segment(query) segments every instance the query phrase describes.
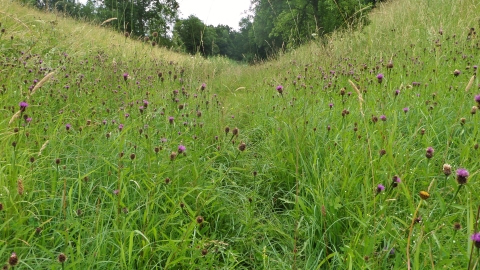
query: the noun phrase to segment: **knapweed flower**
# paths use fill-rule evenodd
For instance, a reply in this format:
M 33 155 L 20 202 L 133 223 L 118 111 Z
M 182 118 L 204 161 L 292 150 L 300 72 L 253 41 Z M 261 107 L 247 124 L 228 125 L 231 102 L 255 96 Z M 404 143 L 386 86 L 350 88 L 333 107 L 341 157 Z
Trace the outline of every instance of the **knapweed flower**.
M 379 73 L 376 77 L 379 83 L 382 83 L 384 76 L 382 73 Z
M 128 73 L 123 73 L 123 77 L 125 81 L 128 79 L 129 75 Z
M 174 123 L 174 117 L 170 116 L 168 119 L 169 123 L 172 124 Z
M 444 172 L 445 176 L 449 176 L 450 175 L 452 171 L 451 170 L 451 165 L 447 164 L 444 164 L 443 167 L 443 174 Z
M 395 187 L 397 187 L 400 182 L 401 184 L 401 180 L 398 176 L 394 175 L 396 176 L 393 176 L 392 186 Z
M 18 258 L 15 252 L 13 252 L 9 258 L 8 262 L 10 266 L 16 266 L 18 263 Z
M 66 124 L 65 127 L 68 132 L 71 128 L 71 124 Z
M 459 222 L 455 222 L 453 226 L 453 229 L 457 231 L 462 229 L 462 226 Z
M 453 73 L 455 77 L 456 76 L 459 76 L 461 73 L 461 71 L 457 69 L 455 69 Z
M 121 123 L 118 127 L 119 131 L 122 131 L 124 127 L 123 123 L 122 125 Z
M 381 185 L 383 184 L 378 184 L 377 189 L 376 188 L 377 193 L 380 193 L 384 191 L 385 190 L 385 186 Z
M 404 108 L 403 109 L 404 113 L 406 113 L 410 110 L 408 109 L 410 108 L 406 107 Z
M 186 147 L 183 145 L 179 145 L 178 148 L 178 153 L 180 154 L 185 152 L 186 151 Z
M 276 88 L 276 89 L 279 94 L 283 94 L 283 86 L 282 85 L 278 85 Z
M 471 237 L 471 239 L 474 243 L 475 247 L 480 248 L 480 233 L 476 232 L 478 233 L 474 233 Z
M 202 83 L 201 88 L 201 90 L 205 90 L 206 88 L 206 84 L 204 83 Z
M 238 148 L 242 153 L 246 148 L 246 144 L 244 142 L 240 142 L 242 143 L 238 146 Z
M 476 95 L 474 99 L 480 107 L 480 94 L 479 94 L 477 95 Z
M 457 176 L 456 181 L 457 179 L 457 183 L 461 185 L 466 184 L 468 179 L 469 173 L 466 169 L 462 168 L 459 168 L 456 172 Z
M 177 153 L 175 152 L 171 152 L 170 156 L 170 160 L 173 161 L 174 161 L 177 156 Z
M 426 154 L 425 154 L 428 159 L 432 158 L 434 153 L 434 149 L 432 147 L 428 147 L 426 150 Z
M 58 256 L 58 260 L 60 263 L 64 263 L 67 259 L 66 255 L 64 253 L 60 253 Z
M 329 106 L 330 109 L 332 109 L 334 105 L 333 103 L 330 103 Z
M 22 101 L 22 102 L 19 103 L 20 109 L 20 111 L 24 112 L 27 107 L 28 107 L 28 103 Z
M 387 119 L 385 115 L 381 115 L 380 118 L 382 121 L 386 121 Z

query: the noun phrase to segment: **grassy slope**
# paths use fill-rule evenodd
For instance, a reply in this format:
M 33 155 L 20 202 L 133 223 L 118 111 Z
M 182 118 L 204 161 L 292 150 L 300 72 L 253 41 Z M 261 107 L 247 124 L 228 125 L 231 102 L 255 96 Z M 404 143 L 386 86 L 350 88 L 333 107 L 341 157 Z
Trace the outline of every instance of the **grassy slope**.
M 0 259 L 6 261 L 13 251 L 20 257 L 20 268 L 61 268 L 55 259 L 61 251 L 68 256 L 66 268 L 208 268 L 322 269 L 405 268 L 408 259 L 416 269 L 442 266 L 465 269 L 469 263 L 478 199 L 478 117 L 470 113 L 478 87 L 474 65 L 480 64 L 478 37 L 467 39 L 469 27 L 479 28 L 479 5 L 474 1 L 391 1 L 378 7 L 371 16 L 372 24 L 358 32 L 333 34 L 325 46 L 314 42 L 270 62 L 251 67 L 240 66 L 220 58 L 206 60 L 179 55 L 130 40 L 101 28 L 24 8 L 8 1 L 1 0 L 0 21 L 7 32 L 0 37 L 2 93 L 1 154 L 1 225 Z M 444 163 L 470 170 L 469 184 L 460 187 L 451 175 L 448 179 L 441 171 Z M 33 95 L 28 93 L 34 79 L 39 80 L 53 69 L 55 76 Z M 32 120 L 29 124 L 21 117 L 9 124 L 21 100 L 30 103 L 25 112 Z M 177 153 L 180 143 L 187 148 L 186 155 L 180 154 L 172 161 L 171 152 Z M 431 198 L 423 202 L 418 195 L 421 190 L 430 192 Z M 433 158 L 427 159 L 424 152 L 429 145 L 435 149 Z M 391 178 L 397 174 L 403 181 L 394 189 Z M 361 102 L 348 79 L 363 93 Z M 246 142 L 246 152 L 240 152 L 237 147 L 241 141 Z M 421 216 L 422 223 L 412 224 L 412 215 Z M 274 88 L 281 83 L 285 89 L 280 96 Z M 377 184 L 385 184 L 385 191 L 377 194 Z M 375 77 L 382 72 L 386 78 L 380 84 Z M 231 136 L 234 126 L 240 129 L 238 136 Z M 459 231 L 452 229 L 456 221 L 463 227 Z M 386 121 L 372 119 L 385 114 Z M 201 225 L 196 222 L 199 215 L 205 220 Z M 140 111 L 144 99 L 149 105 Z M 457 69 L 462 73 L 456 77 L 452 73 Z M 464 91 L 471 79 L 473 87 Z M 386 68 L 391 59 L 394 68 Z

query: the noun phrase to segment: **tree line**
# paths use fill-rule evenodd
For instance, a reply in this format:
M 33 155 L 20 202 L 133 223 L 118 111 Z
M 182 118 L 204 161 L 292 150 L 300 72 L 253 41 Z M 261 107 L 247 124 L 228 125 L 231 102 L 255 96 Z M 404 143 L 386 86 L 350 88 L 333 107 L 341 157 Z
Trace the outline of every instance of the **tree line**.
M 155 44 L 190 54 L 200 53 L 206 57 L 220 55 L 239 61 L 252 62 L 276 55 L 277 52 L 294 48 L 313 39 L 319 39 L 337 29 L 356 27 L 368 23 L 366 16 L 379 0 L 251 0 L 251 5 L 248 14 L 240 20 L 238 31 L 226 25 L 207 25 L 197 17 L 193 15 L 183 19 L 179 18 L 179 3 L 175 0 L 89 0 L 84 4 L 71 0 L 19 0 L 49 11 L 63 12 L 73 17 L 93 21 L 102 22 L 115 17 L 108 25 L 130 37 L 151 41 L 154 36 Z

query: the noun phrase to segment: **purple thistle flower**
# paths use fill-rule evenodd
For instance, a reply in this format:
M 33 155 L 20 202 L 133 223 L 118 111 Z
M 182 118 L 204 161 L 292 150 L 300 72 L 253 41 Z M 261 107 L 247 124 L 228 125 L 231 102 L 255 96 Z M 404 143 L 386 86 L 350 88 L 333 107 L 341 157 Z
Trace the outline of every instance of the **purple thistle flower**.
M 20 109 L 23 113 L 28 106 L 28 103 L 27 103 L 23 101 L 19 103 Z
M 378 184 L 377 189 L 376 188 L 377 193 L 380 193 L 384 191 L 385 190 L 385 186 L 381 185 L 383 184 Z
M 121 191 L 117 189 L 113 191 L 114 196 L 115 195 L 118 195 L 120 192 Z
M 387 119 L 385 115 L 381 115 L 380 118 L 382 121 L 386 121 Z
M 126 118 L 127 118 L 131 115 L 127 113 L 123 116 Z
M 434 149 L 432 147 L 428 147 L 426 150 L 426 156 L 428 159 L 432 158 L 434 153 Z
M 104 120 L 102 121 L 103 125 L 106 125 L 108 123 L 106 122 L 108 121 Z
M 457 176 L 456 181 L 457 179 L 457 183 L 461 185 L 466 184 L 468 179 L 469 173 L 466 169 L 462 168 L 458 168 L 456 172 Z
M 143 100 L 143 105 L 146 109 L 148 107 L 149 103 L 147 100 Z
M 408 109 L 410 108 L 406 107 L 404 108 L 403 109 L 404 113 L 406 113 L 410 110 Z
M 471 239 L 474 243 L 475 247 L 480 248 L 480 233 L 476 232 L 478 233 L 474 233 L 471 237 Z
M 168 119 L 169 123 L 172 124 L 174 123 L 174 117 L 170 116 Z
M 480 107 L 480 94 L 478 95 L 476 95 L 474 99 Z
M 400 182 L 401 184 L 401 179 L 396 175 L 394 175 L 392 181 L 393 179 L 392 185 L 393 187 L 397 187 Z
M 205 90 L 206 88 L 206 84 L 204 83 L 202 83 L 201 88 L 201 90 Z
M 123 72 L 123 77 L 126 82 L 127 78 L 128 80 L 129 74 L 125 72 L 124 74 Z
M 283 95 L 283 86 L 282 85 L 278 85 L 276 88 L 277 92 Z
M 178 148 L 178 153 L 180 154 L 185 152 L 186 151 L 186 147 L 183 145 L 179 145 Z
M 124 127 L 123 123 L 122 125 L 121 123 L 118 127 L 119 131 L 122 131 Z
M 383 81 L 384 75 L 381 73 L 379 73 L 376 77 L 379 83 L 381 83 Z
M 68 132 L 71 128 L 71 124 L 66 124 L 65 127 Z
M 30 118 L 29 116 L 26 120 L 27 123 L 30 123 L 32 120 L 31 116 Z
M 332 103 L 329 104 L 330 109 L 333 108 L 334 104 Z

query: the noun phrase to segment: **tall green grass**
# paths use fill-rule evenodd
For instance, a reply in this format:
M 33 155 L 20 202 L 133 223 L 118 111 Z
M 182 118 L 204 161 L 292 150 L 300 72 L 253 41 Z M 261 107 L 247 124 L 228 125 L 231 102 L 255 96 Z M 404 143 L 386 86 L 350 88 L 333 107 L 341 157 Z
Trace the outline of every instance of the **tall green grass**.
M 241 66 L 223 58 L 208 59 L 177 54 L 112 33 L 106 29 L 22 7 L 11 1 L 1 1 L 0 22 L 1 85 L 0 158 L 0 257 L 6 264 L 14 251 L 19 260 L 15 268 L 26 269 L 338 269 L 406 269 L 440 268 L 476 268 L 478 253 L 469 237 L 478 230 L 478 116 L 472 112 L 478 92 L 479 38 L 469 30 L 479 28 L 479 6 L 474 0 L 456 1 L 439 0 L 420 2 L 406 0 L 383 3 L 371 16 L 371 24 L 358 31 L 333 33 L 325 44 L 314 42 L 261 65 Z M 468 183 L 460 186 L 455 179 L 457 168 L 469 170 Z M 31 91 L 49 72 L 55 72 L 41 87 Z M 445 163 L 452 165 L 452 174 L 446 177 L 442 169 Z M 425 157 L 428 146 L 434 149 L 433 158 Z M 67 256 L 65 264 L 57 261 L 61 252 Z M 421 200 L 420 191 L 428 192 L 430 198 Z M 18 103 L 27 101 L 28 107 L 21 111 Z M 380 83 L 376 77 L 379 73 L 385 76 Z M 394 185 L 394 175 L 402 180 Z

